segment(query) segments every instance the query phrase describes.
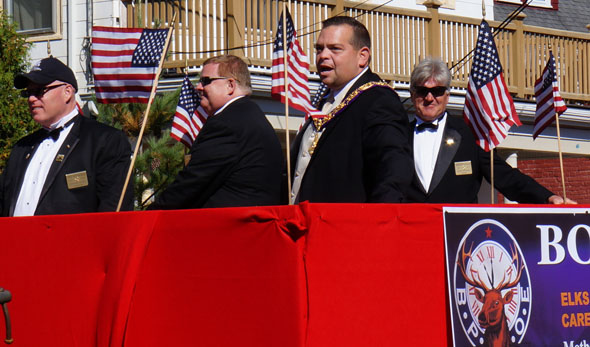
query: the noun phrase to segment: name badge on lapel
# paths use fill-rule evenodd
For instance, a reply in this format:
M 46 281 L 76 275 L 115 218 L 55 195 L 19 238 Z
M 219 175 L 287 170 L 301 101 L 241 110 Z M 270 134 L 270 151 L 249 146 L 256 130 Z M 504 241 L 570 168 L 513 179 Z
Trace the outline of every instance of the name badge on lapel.
M 86 171 L 81 171 L 79 172 L 67 174 L 65 175 L 68 188 L 68 189 L 72 189 L 89 186 L 88 185 L 88 180 Z
M 457 176 L 464 175 L 470 175 L 472 174 L 472 170 L 471 161 L 462 161 L 460 162 L 456 162 L 454 163 L 455 169 L 455 173 Z

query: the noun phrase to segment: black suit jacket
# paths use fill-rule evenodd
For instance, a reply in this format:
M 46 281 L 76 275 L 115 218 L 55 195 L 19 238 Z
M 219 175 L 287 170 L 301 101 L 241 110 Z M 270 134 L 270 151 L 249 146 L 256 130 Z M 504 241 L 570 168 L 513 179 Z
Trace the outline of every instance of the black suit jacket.
M 283 156 L 279 141 L 272 127 L 259 107 L 246 96 L 231 103 L 221 113 L 209 117 L 193 144 L 190 152 L 191 158 L 187 166 L 178 175 L 175 180 L 156 200 L 148 209 L 174 209 L 266 205 L 275 205 L 280 203 L 280 186 L 283 163 Z
M 129 166 L 132 153 L 128 139 L 121 131 L 82 116 L 78 114 L 70 132 L 60 148 L 46 179 L 35 214 L 40 215 L 97 212 L 115 211 L 120 197 Z M 18 141 L 14 147 L 0 179 L 0 208 L 3 216 L 12 216 L 27 167 L 35 151 L 44 138 L 45 130 L 41 129 Z M 84 171 L 89 182 L 86 186 L 69 189 L 65 175 Z M 133 210 L 133 185 L 130 181 L 121 210 Z
M 408 194 L 408 201 L 422 203 L 477 203 L 477 195 L 484 177 L 490 182 L 490 153 L 485 151 L 478 146 L 470 129 L 462 119 L 447 115 L 447 120 L 431 183 L 428 192 L 423 187 L 417 175 L 415 175 Z M 510 166 L 495 153 L 494 158 L 494 183 L 496 188 L 509 199 L 523 203 L 546 203 L 548 197 L 554 194 L 530 177 Z M 472 174 L 456 175 L 455 163 L 471 166 Z M 411 143 L 413 148 L 413 131 L 412 133 Z M 411 123 L 415 125 L 415 121 Z
M 413 173 L 413 162 L 408 144 L 410 133 L 409 124 L 406 113 L 396 93 L 390 89 L 381 87 L 373 87 L 359 95 L 348 107 L 328 122 L 312 156 L 301 183 L 298 201 L 325 202 L 353 202 L 357 203 L 370 202 L 402 202 L 404 189 L 410 184 Z M 365 83 L 372 81 L 380 81 L 379 77 L 368 70 L 358 79 L 349 91 L 349 94 Z M 297 136 L 291 149 L 291 158 L 298 160 L 301 141 L 306 128 L 313 125 L 308 121 Z M 293 175 L 296 166 L 292 165 Z

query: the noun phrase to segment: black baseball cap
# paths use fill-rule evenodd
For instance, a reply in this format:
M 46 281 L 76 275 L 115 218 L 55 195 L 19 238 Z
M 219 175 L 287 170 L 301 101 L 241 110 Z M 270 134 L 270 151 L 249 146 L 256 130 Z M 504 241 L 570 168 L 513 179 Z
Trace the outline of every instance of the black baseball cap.
M 15 77 L 14 82 L 15 88 L 20 89 L 26 88 L 30 82 L 31 82 L 41 85 L 46 85 L 57 80 L 71 84 L 78 92 L 78 85 L 73 71 L 59 60 L 51 56 L 50 57 L 43 59 L 34 65 L 28 73 L 19 74 Z

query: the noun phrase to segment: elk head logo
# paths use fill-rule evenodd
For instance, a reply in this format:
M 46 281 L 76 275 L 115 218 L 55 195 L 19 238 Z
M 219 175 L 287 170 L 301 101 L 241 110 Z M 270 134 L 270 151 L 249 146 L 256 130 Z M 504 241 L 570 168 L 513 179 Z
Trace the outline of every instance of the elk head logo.
M 474 294 L 476 299 L 483 304 L 482 308 L 477 315 L 477 319 L 481 328 L 485 329 L 484 338 L 484 346 L 509 346 L 509 333 L 507 319 L 503 306 L 510 304 L 513 299 L 513 295 L 518 292 L 516 287 L 520 280 L 523 270 L 525 267 L 519 256 L 516 246 L 510 245 L 510 249 L 512 258 L 510 265 L 514 264 L 516 271 L 516 275 L 512 276 L 514 272 L 512 266 L 504 271 L 502 271 L 502 279 L 495 285 L 493 260 L 490 260 L 489 267 L 474 269 L 471 267 L 467 270 L 466 260 L 472 257 L 472 253 L 473 243 L 472 243 L 468 252 L 465 252 L 465 243 L 463 243 L 461 251 L 461 259 L 457 260 L 457 264 L 465 281 L 473 287 Z M 481 277 L 481 270 L 483 270 L 490 286 L 486 285 L 486 283 Z M 503 296 L 502 291 L 509 289 Z

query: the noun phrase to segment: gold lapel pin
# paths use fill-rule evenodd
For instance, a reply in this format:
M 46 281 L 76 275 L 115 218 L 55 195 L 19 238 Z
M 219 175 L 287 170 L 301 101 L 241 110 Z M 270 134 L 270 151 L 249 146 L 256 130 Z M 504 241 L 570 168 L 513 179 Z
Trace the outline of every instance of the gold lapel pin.
M 447 138 L 446 140 L 446 144 L 450 146 L 454 144 L 455 142 L 453 138 Z
M 62 154 L 58 154 L 56 157 L 56 162 L 62 162 L 64 159 L 64 155 Z

